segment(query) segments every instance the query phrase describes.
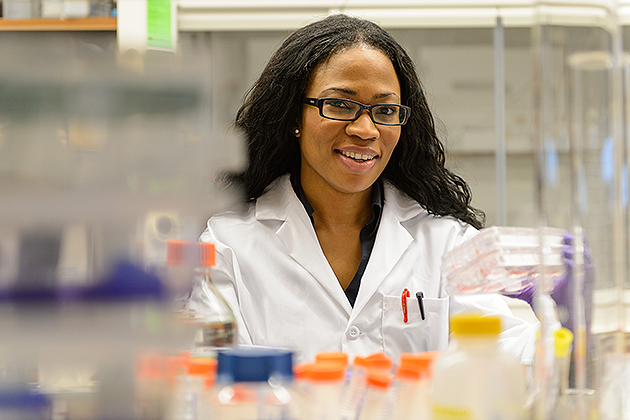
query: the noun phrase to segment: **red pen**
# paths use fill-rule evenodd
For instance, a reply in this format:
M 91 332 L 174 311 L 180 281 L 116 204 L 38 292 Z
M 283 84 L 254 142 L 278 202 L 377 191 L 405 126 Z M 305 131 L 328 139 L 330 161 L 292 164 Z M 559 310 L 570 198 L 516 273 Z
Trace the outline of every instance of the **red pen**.
M 403 322 L 406 323 L 408 322 L 407 297 L 408 299 L 410 296 L 410 294 L 409 290 L 405 288 L 402 293 L 401 299 L 403 315 Z

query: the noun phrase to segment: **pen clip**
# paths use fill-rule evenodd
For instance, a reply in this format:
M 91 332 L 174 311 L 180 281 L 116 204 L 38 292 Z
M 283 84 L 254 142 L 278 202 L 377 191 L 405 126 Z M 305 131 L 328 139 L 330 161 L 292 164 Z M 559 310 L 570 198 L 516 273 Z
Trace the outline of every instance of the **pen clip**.
M 424 303 L 423 301 L 424 295 L 422 291 L 420 291 L 416 293 L 416 297 L 418 301 L 419 308 L 422 321 L 423 320 L 425 320 L 425 312 Z
M 410 294 L 409 290 L 405 288 L 402 293 L 401 297 L 401 301 L 403 314 L 403 322 L 406 323 L 408 322 L 407 297 L 408 299 L 410 296 Z

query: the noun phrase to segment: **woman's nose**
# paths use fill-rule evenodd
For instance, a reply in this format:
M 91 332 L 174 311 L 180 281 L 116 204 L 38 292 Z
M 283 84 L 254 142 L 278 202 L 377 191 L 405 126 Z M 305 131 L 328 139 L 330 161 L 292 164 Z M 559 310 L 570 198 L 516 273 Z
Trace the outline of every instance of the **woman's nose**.
M 380 136 L 380 132 L 371 118 L 368 111 L 364 110 L 361 114 L 357 120 L 349 122 L 346 128 L 346 134 L 351 135 L 357 136 L 365 140 L 376 139 Z

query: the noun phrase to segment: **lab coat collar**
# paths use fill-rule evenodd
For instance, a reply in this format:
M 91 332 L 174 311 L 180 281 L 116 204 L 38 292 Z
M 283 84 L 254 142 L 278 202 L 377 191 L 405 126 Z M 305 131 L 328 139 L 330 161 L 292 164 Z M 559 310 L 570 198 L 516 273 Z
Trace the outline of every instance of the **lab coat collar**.
M 385 183 L 385 202 L 381 222 L 370 258 L 363 277 L 351 319 L 358 316 L 413 241 L 413 237 L 404 226 L 404 222 L 422 214 L 427 214 L 417 202 L 403 195 L 392 185 Z
M 361 282 L 354 309 L 350 304 L 333 271 L 324 255 L 306 211 L 293 190 L 288 175 L 277 179 L 257 201 L 255 217 L 259 220 L 275 220 L 284 221 L 275 233 L 292 257 L 314 277 L 349 316 L 359 314 L 401 257 L 414 239 L 404 226 L 404 222 L 427 212 L 418 203 L 404 195 L 388 183 L 384 183 L 385 202 L 381 222 L 370 258 Z
M 292 188 L 289 175 L 287 174 L 276 179 L 268 188 L 262 196 L 258 199 L 256 209 L 256 218 L 259 220 L 286 220 L 292 206 L 296 200 L 299 201 Z M 427 213 L 416 201 L 404 195 L 388 182 L 384 182 L 384 190 L 386 206 L 390 207 L 394 217 L 402 223 L 420 214 Z M 305 210 L 304 214 L 308 217 Z
M 265 193 L 258 199 L 256 207 L 256 219 L 261 220 L 277 220 L 283 222 L 277 230 L 276 234 L 294 260 L 307 270 L 339 306 L 340 310 L 349 317 L 352 310 L 351 306 L 333 271 L 324 255 L 309 217 L 303 205 L 295 194 L 288 175 L 276 180 Z

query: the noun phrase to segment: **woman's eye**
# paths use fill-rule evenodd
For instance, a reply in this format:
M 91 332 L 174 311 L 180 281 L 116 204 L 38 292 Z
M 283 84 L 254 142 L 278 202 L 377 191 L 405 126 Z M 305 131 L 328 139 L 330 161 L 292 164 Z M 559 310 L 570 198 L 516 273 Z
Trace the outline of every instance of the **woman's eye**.
M 331 107 L 348 109 L 350 107 L 349 106 L 347 102 L 342 100 L 329 100 L 325 102 L 326 107 L 327 106 L 331 106 Z
M 385 106 L 381 107 L 378 107 L 376 110 L 378 114 L 385 115 L 393 115 L 397 113 L 397 107 Z

